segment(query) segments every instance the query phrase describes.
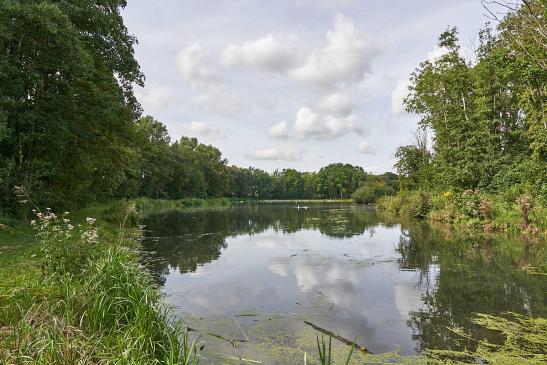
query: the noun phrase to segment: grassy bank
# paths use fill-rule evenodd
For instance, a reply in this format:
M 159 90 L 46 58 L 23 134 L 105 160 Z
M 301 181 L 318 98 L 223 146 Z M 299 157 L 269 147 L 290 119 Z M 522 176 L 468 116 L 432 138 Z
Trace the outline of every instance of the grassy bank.
M 354 199 L 277 199 L 273 200 L 271 199 L 269 200 L 257 200 L 256 202 L 260 203 L 271 204 L 281 203 L 302 204 L 311 204 L 334 203 L 354 203 Z
M 226 207 L 240 205 L 275 204 L 291 204 L 303 206 L 311 204 L 336 203 L 354 203 L 354 199 L 288 199 L 268 200 L 241 198 L 210 198 L 206 199 L 194 198 L 188 198 L 176 200 L 155 199 L 145 198 L 135 199 L 138 210 L 145 214 L 149 212 L 157 213 L 162 211 L 177 210 L 192 208 L 203 208 Z
M 0 257 L 0 364 L 189 364 L 196 360 L 183 328 L 172 320 L 169 308 L 162 304 L 161 297 L 147 272 L 140 267 L 137 254 L 140 232 L 136 227 L 136 211 L 131 203 L 116 203 L 108 206 L 81 211 L 74 215 L 64 214 L 60 218 L 49 211 L 38 214 L 32 226 L 27 223 L 4 222 L 0 231 L 1 250 Z
M 459 228 L 471 230 L 482 230 L 486 232 L 502 232 L 521 233 L 534 236 L 542 236 L 547 237 L 547 197 L 526 195 L 515 196 L 508 194 L 488 194 L 477 191 L 469 190 L 457 193 L 449 191 L 443 192 L 403 191 L 394 196 L 381 197 L 377 203 L 377 208 L 380 212 L 397 217 L 416 218 L 449 223 Z
M 136 205 L 139 211 L 154 210 L 158 210 L 181 209 L 195 207 L 222 207 L 229 206 L 233 203 L 233 199 L 223 198 L 210 198 L 206 199 L 196 198 L 188 198 L 176 200 L 142 198 L 138 198 L 136 201 Z

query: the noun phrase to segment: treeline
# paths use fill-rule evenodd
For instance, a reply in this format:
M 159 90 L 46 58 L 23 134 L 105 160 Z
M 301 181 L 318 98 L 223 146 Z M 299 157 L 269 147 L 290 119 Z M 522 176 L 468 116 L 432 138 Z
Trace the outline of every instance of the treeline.
M 322 168 L 317 172 L 301 172 L 294 169 L 277 170 L 271 173 L 253 167 L 245 168 L 229 165 L 217 148 L 200 143 L 194 138 L 183 137 L 179 140 L 172 143 L 166 128 L 163 124 L 148 115 L 136 121 L 139 151 L 141 158 L 139 165 L 134 167 L 136 170 L 126 182 L 125 196 L 139 196 L 160 199 L 179 199 L 191 197 L 205 198 L 222 197 L 261 199 L 350 199 L 358 190 L 362 193 L 379 194 L 393 193 L 398 185 L 397 174 L 389 173 L 374 175 L 367 173 L 361 167 L 341 163 L 331 164 Z
M 547 233 L 547 5 L 544 0 L 528 0 L 518 6 L 503 2 L 485 2 L 485 6 L 496 6 L 506 10 L 507 14 L 493 31 L 488 25 L 480 31 L 474 59 L 470 62 L 462 56 L 456 28 L 449 29 L 440 35 L 438 46 L 445 51 L 438 59 L 423 61 L 412 75 L 409 94 L 405 101 L 407 111 L 418 114 L 421 119 L 414 143 L 397 149 L 396 156 L 402 191 L 395 197 L 382 199 L 378 205 L 381 210 L 401 215 L 451 222 L 468 227 L 481 227 L 486 231 L 496 230 L 535 233 Z M 491 9 L 493 17 L 500 13 L 500 9 Z
M 511 190 L 514 196 L 528 192 L 537 195 L 547 196 L 547 20 L 547 3 L 542 0 L 530 0 L 516 9 L 504 8 L 508 13 L 494 31 L 488 26 L 479 32 L 474 61 L 469 61 L 462 56 L 456 28 L 449 29 L 440 35 L 438 46 L 445 51 L 441 57 L 421 63 L 412 75 L 408 98 L 404 99 L 407 111 L 420 115 L 420 128 L 412 145 L 398 147 L 396 154 L 398 160 L 396 167 L 402 178 L 401 183 L 404 189 L 441 190 L 461 191 L 471 189 L 493 192 Z M 427 132 L 432 136 L 432 145 L 428 146 Z
M 357 166 L 334 164 L 325 167 L 316 173 L 305 173 L 290 169 L 268 173 L 259 169 L 230 166 L 217 148 L 184 137 L 172 142 L 164 125 L 150 117 L 141 117 L 141 109 L 133 94 L 133 85 L 143 86 L 144 77 L 134 56 L 135 38 L 128 33 L 120 13 L 126 2 L 122 0 L 86 1 L 63 1 L 53 0 L 33 1 L 11 0 L 0 2 L 0 211 L 12 212 L 20 207 L 19 201 L 29 198 L 15 195 L 14 186 L 22 186 L 29 193 L 34 205 L 47 206 L 56 209 L 87 205 L 96 201 L 139 196 L 164 199 L 226 197 L 269 199 L 324 198 L 349 198 L 360 186 L 368 184 L 374 193 L 396 183 L 393 174 L 373 177 Z
M 120 0 L 86 1 L 33 0 L 0 1 L 0 209 L 13 210 L 18 206 L 14 186 L 25 186 L 37 204 L 58 208 L 70 205 L 84 205 L 90 202 L 124 195 L 128 179 L 135 170 L 131 168 L 141 158 L 135 149 L 135 133 L 134 122 L 140 115 L 140 108 L 133 94 L 133 85 L 143 85 L 144 77 L 134 56 L 135 38 L 128 34 L 120 12 L 127 2 Z

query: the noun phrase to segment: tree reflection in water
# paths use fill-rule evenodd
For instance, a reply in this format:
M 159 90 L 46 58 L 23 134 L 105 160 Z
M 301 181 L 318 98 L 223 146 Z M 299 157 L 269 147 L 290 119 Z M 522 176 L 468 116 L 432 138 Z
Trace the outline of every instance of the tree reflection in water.
M 395 222 L 377 215 L 373 209 L 350 205 L 331 205 L 326 206 L 316 205 L 304 210 L 288 205 L 248 206 L 217 209 L 197 209 L 148 215 L 145 220 L 146 231 L 143 245 L 149 267 L 162 286 L 170 272 L 187 273 L 195 272 L 201 266 L 218 260 L 230 239 L 240 236 L 258 236 L 267 231 L 277 232 L 280 242 L 286 234 L 296 234 L 300 231 L 318 231 L 326 238 L 338 244 L 347 238 L 375 235 L 376 230 L 392 234 L 393 270 L 414 272 L 417 306 L 399 306 L 398 310 L 406 308 L 404 315 L 409 329 L 409 334 L 418 352 L 424 349 L 446 348 L 453 349 L 474 348 L 477 344 L 447 329 L 457 326 L 474 338 L 487 338 L 494 342 L 499 340 L 497 335 L 471 323 L 474 313 L 485 313 L 499 315 L 507 311 L 536 316 L 546 316 L 545 296 L 547 285 L 544 275 L 532 275 L 528 269 L 533 266 L 545 271 L 546 251 L 544 244 L 494 237 L 460 235 L 450 230 L 421 222 Z M 361 323 L 361 331 L 368 322 L 350 318 L 365 309 L 352 307 L 346 314 L 345 323 Z M 363 298 L 375 293 L 374 292 L 352 293 L 354 303 L 366 303 Z M 318 256 L 313 261 L 315 266 L 324 261 L 324 267 L 335 261 L 345 265 L 339 258 L 322 260 Z M 354 271 L 367 275 L 374 273 L 372 267 Z M 394 283 L 393 291 L 401 290 L 399 283 Z M 278 260 L 273 259 L 271 266 L 279 270 L 275 265 Z M 320 272 L 322 267 L 310 266 Z M 387 277 L 383 282 L 390 283 Z
M 475 339 L 486 338 L 495 343 L 501 340 L 498 334 L 471 323 L 473 313 L 485 313 L 499 315 L 509 311 L 533 316 L 545 316 L 547 312 L 545 304 L 545 294 L 547 290 L 547 282 L 542 275 L 532 275 L 520 268 L 545 265 L 545 244 L 538 243 L 533 245 L 526 241 L 520 242 L 508 239 L 488 237 L 463 237 L 423 223 L 411 225 L 404 229 L 399 241 L 398 250 L 401 255 L 399 261 L 401 269 L 418 269 L 422 277 L 427 277 L 428 270 L 434 265 L 440 268 L 433 290 L 427 290 L 423 296 L 424 308 L 409 313 L 408 325 L 412 328 L 413 336 L 417 343 L 417 350 L 444 348 L 459 350 L 476 348 L 477 342 L 463 337 L 447 329 L 451 327 L 463 328 L 470 337 Z

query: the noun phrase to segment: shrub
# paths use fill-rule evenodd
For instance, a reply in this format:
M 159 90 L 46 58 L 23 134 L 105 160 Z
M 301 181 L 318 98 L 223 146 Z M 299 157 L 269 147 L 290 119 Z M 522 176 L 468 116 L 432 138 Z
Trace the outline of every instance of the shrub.
M 43 256 L 43 263 L 44 269 L 55 277 L 67 275 L 78 275 L 84 270 L 91 255 L 91 251 L 98 242 L 97 230 L 94 226 L 95 218 L 87 217 L 85 223 L 74 226 L 68 218 L 68 212 L 63 213 L 63 218 L 59 217 L 48 208 L 43 212 L 33 210 L 37 219 L 31 221 L 31 225 L 34 227 Z
M 525 194 L 523 195 L 517 199 L 517 204 L 519 208 L 521 214 L 522 220 L 522 226 L 527 228 L 530 224 L 530 216 L 529 218 L 530 211 L 532 207 L 532 200 L 530 196 L 531 195 Z
M 428 193 L 423 192 L 418 193 L 418 197 L 415 210 L 413 215 L 417 218 L 426 218 L 429 213 L 431 209 L 431 201 Z
M 374 184 L 365 184 L 359 188 L 353 193 L 352 197 L 356 203 L 369 204 L 376 202 L 377 199 L 385 194 L 382 188 L 379 187 Z
M 481 199 L 479 206 L 482 213 L 483 217 L 485 221 L 490 221 L 491 219 L 491 214 L 492 204 L 490 201 L 490 200 L 483 198 L 485 199 Z
M 457 200 L 457 204 L 460 211 L 464 213 L 467 217 L 474 218 L 479 218 L 481 215 L 481 209 L 480 205 L 481 201 L 481 197 L 478 190 L 468 189 L 470 190 L 465 190 L 462 194 L 458 195 Z

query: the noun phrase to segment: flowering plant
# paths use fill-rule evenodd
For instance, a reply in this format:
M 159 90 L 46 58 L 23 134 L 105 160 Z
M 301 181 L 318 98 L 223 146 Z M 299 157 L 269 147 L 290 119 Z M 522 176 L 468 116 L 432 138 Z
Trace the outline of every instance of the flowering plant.
M 85 223 L 74 226 L 68 217 L 69 213 L 65 212 L 61 217 L 52 212 L 50 208 L 46 208 L 45 212 L 33 210 L 36 219 L 31 220 L 31 224 L 34 228 L 36 233 L 44 259 L 44 269 L 55 275 L 76 274 L 80 272 L 86 267 L 88 255 L 93 246 L 97 244 L 99 239 L 97 229 L 94 225 L 95 218 L 87 217 Z

